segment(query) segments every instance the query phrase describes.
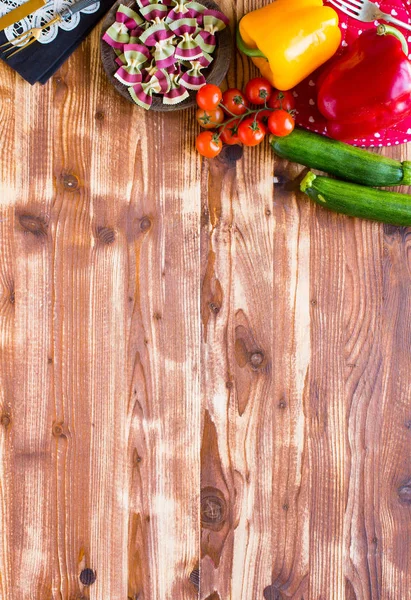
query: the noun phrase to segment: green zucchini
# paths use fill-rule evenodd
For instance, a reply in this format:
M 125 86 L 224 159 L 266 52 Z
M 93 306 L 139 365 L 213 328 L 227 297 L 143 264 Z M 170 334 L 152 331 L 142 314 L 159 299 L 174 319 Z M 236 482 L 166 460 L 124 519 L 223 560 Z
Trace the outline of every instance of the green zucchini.
M 411 196 L 404 194 L 371 188 L 322 176 L 317 176 L 310 171 L 301 182 L 300 189 L 318 204 L 333 211 L 356 217 L 378 221 L 399 226 L 411 226 Z
M 336 176 L 342 179 L 374 187 L 379 187 L 403 185 L 411 185 L 411 161 L 401 162 L 369 152 L 365 150 L 301 129 L 295 129 L 290 135 L 283 137 L 271 136 L 270 141 L 275 153 L 281 157 L 289 160 Z

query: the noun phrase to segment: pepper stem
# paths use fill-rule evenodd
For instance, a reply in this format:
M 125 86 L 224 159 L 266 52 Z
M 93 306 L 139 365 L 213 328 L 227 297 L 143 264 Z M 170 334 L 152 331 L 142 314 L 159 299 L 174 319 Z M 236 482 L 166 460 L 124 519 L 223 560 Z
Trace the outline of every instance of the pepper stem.
M 264 58 L 268 60 L 266 56 L 257 48 L 251 48 L 247 46 L 242 38 L 239 27 L 237 27 L 236 38 L 237 46 L 240 51 L 244 54 L 249 57 L 260 58 Z
M 403 51 L 406 56 L 408 56 L 408 44 L 404 35 L 397 29 L 391 26 L 383 24 L 379 24 L 377 28 L 377 35 L 384 35 L 389 34 L 393 35 L 401 42 Z

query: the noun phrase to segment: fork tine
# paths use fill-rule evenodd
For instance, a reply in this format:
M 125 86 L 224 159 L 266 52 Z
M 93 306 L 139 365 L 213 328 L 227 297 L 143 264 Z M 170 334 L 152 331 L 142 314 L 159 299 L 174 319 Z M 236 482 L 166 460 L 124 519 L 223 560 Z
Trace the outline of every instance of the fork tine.
M 344 0 L 344 2 L 346 5 L 349 4 L 354 5 L 359 8 L 362 8 L 364 4 L 365 3 L 361 0 Z
M 6 50 L 0 51 L 5 53 L 9 52 L 20 43 L 23 43 L 23 46 L 22 46 L 12 54 L 9 55 L 9 57 L 14 55 L 22 49 L 23 49 L 30 45 L 35 41 L 38 40 L 42 31 L 47 29 L 52 26 L 57 22 L 62 20 L 61 14 L 57 14 L 54 18 L 38 27 L 33 27 L 28 30 L 23 32 L 11 40 L 4 43 L 0 45 L 0 49 L 3 48 Z
M 330 0 L 330 3 L 331 2 L 341 10 L 347 14 L 348 14 L 348 10 L 351 13 L 358 13 L 360 9 L 351 4 L 350 4 L 345 0 Z
M 3 51 L 3 56 L 5 59 L 9 58 L 14 55 L 17 51 L 18 50 L 25 47 L 25 46 L 20 47 L 18 46 L 16 47 L 13 43 L 11 46 Z
M 1 45 L 0 44 L 0 48 L 5 48 L 7 46 L 13 46 L 14 44 L 14 42 L 12 41 L 8 41 L 6 42 Z
M 57 14 L 54 18 L 39 27 L 33 27 L 17 36 L 10 41 L 5 42 L 4 44 L 0 45 L 0 49 L 5 48 L 2 52 L 5 54 L 9 53 L 20 43 L 24 44 L 11 54 L 8 54 L 7 59 L 13 56 L 22 50 L 26 48 L 38 40 L 42 31 L 47 29 L 52 26 L 57 22 L 62 20 L 61 14 Z
M 337 8 L 349 16 L 353 18 L 357 18 L 359 14 L 359 10 L 354 7 L 350 7 L 345 3 L 342 2 L 342 0 L 329 0 L 331 4 L 332 4 Z
M 10 41 L 8 41 L 0 46 L 0 48 L 2 48 L 8 46 L 14 46 L 16 42 L 18 43 L 28 36 L 32 35 L 31 34 L 31 29 L 27 31 L 26 31 L 19 35 L 14 38 Z
M 2 50 L 2 54 L 5 56 L 6 56 L 15 48 L 16 48 L 20 47 L 16 44 L 10 42 L 8 46 Z M 29 37 L 28 39 L 30 39 Z M 20 41 L 22 41 L 21 39 Z M 23 47 L 25 47 L 24 45 Z
M 21 51 L 24 50 L 36 41 L 36 39 L 34 36 L 30 41 L 23 46 L 19 47 L 19 48 L 10 54 L 8 54 L 6 58 L 10 58 L 14 56 Z

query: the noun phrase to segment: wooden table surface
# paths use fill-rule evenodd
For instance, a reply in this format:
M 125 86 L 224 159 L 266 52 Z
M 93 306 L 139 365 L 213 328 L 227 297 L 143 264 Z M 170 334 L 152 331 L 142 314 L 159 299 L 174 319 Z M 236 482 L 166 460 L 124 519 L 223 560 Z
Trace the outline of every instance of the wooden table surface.
M 213 162 L 202 161 L 193 148 L 197 130 L 193 110 L 164 115 L 144 113 L 120 97 L 108 84 L 100 62 L 98 27 L 47 85 L 31 87 L 4 65 L 0 67 L 0 599 L 7 600 L 406 600 L 411 599 L 411 240 L 408 230 L 356 220 L 329 213 L 293 190 L 300 168 L 274 158 L 268 146 L 247 150 L 240 161 L 228 154 Z M 246 59 L 236 55 L 227 83 L 241 85 L 253 73 Z M 263 2 L 221 0 L 221 6 L 233 20 Z M 406 159 L 407 147 L 395 147 L 388 154 Z

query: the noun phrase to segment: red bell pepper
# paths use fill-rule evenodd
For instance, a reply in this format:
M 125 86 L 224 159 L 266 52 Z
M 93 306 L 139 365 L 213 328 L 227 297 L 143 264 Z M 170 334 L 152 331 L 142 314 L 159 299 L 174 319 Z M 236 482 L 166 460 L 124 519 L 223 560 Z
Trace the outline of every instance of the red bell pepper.
M 331 61 L 329 65 L 318 81 L 318 108 L 327 120 L 328 136 L 340 140 L 357 139 L 390 127 L 400 122 L 411 113 L 411 64 L 407 57 L 408 45 L 402 33 L 390 26 L 380 25 L 377 29 L 367 30 L 359 36 L 344 54 Z

